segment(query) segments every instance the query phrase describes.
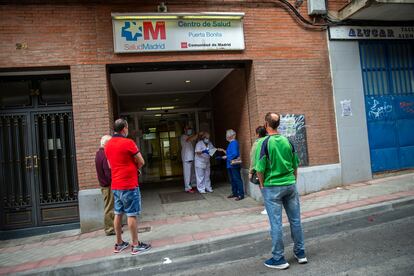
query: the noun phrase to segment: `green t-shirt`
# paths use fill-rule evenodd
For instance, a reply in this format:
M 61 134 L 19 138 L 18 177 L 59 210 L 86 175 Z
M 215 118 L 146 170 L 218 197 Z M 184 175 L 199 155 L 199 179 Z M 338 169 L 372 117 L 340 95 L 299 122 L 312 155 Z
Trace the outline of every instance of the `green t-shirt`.
M 267 137 L 266 135 L 265 137 L 264 137 L 257 139 L 255 143 L 256 143 L 256 147 L 254 155 L 254 166 L 253 170 L 254 169 L 257 171 L 256 167 L 257 165 L 258 160 L 259 162 L 260 156 L 260 150 L 262 146 L 263 142 Z
M 295 170 L 298 166 L 299 160 L 287 138 L 278 134 L 270 136 L 268 143 L 269 160 L 265 154 L 260 159 L 261 149 L 265 138 L 260 141 L 260 147 L 258 144 L 256 151 L 256 165 L 255 170 L 264 174 L 264 186 L 281 186 L 294 184 L 296 180 L 294 173 Z

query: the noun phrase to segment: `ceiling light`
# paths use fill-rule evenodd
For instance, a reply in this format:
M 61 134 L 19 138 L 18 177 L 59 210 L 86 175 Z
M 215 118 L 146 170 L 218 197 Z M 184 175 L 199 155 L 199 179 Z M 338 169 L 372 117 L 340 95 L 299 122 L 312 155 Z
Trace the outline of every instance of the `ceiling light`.
M 191 83 L 191 80 L 185 80 L 185 83 Z
M 153 116 L 157 117 L 161 117 L 163 115 L 161 114 L 156 114 Z
M 145 109 L 148 111 L 161 110 L 161 107 L 149 107 Z
M 146 108 L 147 111 L 151 111 L 164 110 L 168 110 L 176 108 L 173 106 L 164 106 L 162 107 L 150 107 Z

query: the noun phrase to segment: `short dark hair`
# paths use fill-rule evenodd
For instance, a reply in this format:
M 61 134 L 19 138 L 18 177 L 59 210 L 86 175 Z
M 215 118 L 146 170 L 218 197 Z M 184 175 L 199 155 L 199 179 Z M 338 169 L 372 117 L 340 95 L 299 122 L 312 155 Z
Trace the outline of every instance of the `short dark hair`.
M 126 120 L 121 118 L 117 119 L 114 123 L 114 131 L 118 133 L 124 129 L 124 128 L 128 126 L 128 124 Z
M 265 117 L 265 121 L 266 121 L 269 127 L 275 130 L 277 129 L 280 123 L 280 115 L 278 113 L 272 112 L 268 112 Z
M 266 128 L 265 130 L 264 126 L 258 126 L 256 129 L 256 134 L 258 134 L 259 138 L 265 137 L 267 133 Z

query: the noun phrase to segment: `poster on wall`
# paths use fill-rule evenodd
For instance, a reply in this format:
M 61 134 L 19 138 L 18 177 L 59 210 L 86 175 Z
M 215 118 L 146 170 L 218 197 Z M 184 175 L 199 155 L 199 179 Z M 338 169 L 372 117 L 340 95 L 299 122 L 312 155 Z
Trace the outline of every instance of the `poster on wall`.
M 352 113 L 351 100 L 343 100 L 341 101 L 340 101 L 342 113 L 341 112 L 342 117 L 348 117 L 352 116 Z
M 280 134 L 288 138 L 293 145 L 295 149 L 300 161 L 299 166 L 309 166 L 307 143 L 306 129 L 305 120 L 305 116 L 302 114 L 281 114 L 280 124 L 278 130 Z
M 243 12 L 236 15 L 208 16 L 209 15 L 198 16 L 194 15 L 168 14 L 153 16 L 146 16 L 138 14 L 134 16 L 124 16 L 117 14 L 112 15 L 114 46 L 114 53 L 134 53 L 157 52 L 186 51 L 204 51 L 245 50 L 243 27 Z

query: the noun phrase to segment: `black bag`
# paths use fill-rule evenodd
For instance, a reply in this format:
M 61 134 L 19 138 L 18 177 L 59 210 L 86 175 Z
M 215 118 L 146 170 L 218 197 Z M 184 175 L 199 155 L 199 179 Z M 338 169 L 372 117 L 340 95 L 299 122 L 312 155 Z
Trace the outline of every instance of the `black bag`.
M 250 180 L 251 183 L 258 185 L 260 184 L 259 179 L 257 175 L 257 173 L 254 169 L 251 177 Z

